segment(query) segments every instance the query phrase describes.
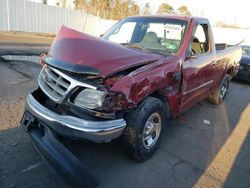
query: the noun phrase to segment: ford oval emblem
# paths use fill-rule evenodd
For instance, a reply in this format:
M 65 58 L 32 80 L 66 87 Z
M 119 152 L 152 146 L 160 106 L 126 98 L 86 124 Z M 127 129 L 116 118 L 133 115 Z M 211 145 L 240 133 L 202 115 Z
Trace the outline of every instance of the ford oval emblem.
M 44 78 L 45 81 L 50 83 L 54 80 L 48 75 L 45 75 Z

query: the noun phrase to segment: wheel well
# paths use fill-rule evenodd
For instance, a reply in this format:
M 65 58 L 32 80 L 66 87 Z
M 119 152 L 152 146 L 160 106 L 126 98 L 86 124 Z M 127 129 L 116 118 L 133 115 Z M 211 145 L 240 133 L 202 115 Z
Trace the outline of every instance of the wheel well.
M 230 77 L 231 78 L 233 74 L 233 69 L 235 68 L 231 67 L 227 70 L 226 75 L 227 73 Z
M 158 99 L 163 103 L 165 107 L 167 112 L 168 112 L 167 117 L 168 118 L 172 117 L 171 116 L 171 113 L 168 100 L 167 99 L 167 98 L 162 95 L 157 91 L 153 93 L 149 96 L 151 96 L 154 97 Z

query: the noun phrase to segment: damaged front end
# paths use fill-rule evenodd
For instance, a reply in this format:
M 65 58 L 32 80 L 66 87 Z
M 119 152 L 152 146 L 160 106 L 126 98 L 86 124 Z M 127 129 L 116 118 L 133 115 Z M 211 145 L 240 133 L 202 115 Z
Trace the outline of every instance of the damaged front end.
M 75 79 L 69 74 L 63 72 L 44 64 L 38 79 L 39 88 L 28 95 L 26 101 L 26 109 L 21 124 L 29 134 L 33 142 L 45 163 L 52 167 L 71 187 L 95 187 L 99 185 L 99 181 L 88 170 L 77 157 L 76 157 L 62 144 L 60 142 L 57 135 L 59 135 L 73 139 L 84 140 L 89 140 L 95 142 L 107 142 L 119 137 L 122 133 L 126 125 L 126 121 L 122 118 L 117 117 L 111 112 L 98 111 L 94 105 L 88 101 L 93 100 L 90 95 L 97 95 L 99 93 L 100 96 L 106 95 L 107 91 L 102 85 L 89 80 Z M 102 100 L 100 99 L 100 103 L 95 104 L 101 106 Z M 89 96 L 88 100 L 84 100 L 88 94 Z M 91 93 L 86 94 L 86 90 Z M 83 95 L 82 100 L 79 96 Z
M 106 90 L 98 84 L 93 84 L 89 82 L 85 82 L 74 79 L 72 77 L 45 64 L 39 76 L 38 82 L 39 84 L 39 88 L 28 95 L 26 101 L 25 112 L 21 124 L 29 134 L 31 136 L 32 140 L 45 163 L 52 167 L 71 187 L 95 187 L 100 183 L 79 160 L 59 141 L 58 136 L 59 135 L 73 139 L 88 140 L 95 142 L 108 142 L 120 136 L 122 133 L 126 125 L 126 121 L 122 118 L 118 118 L 114 116 L 114 113 L 102 112 L 92 109 L 92 104 L 85 100 L 79 99 L 79 95 L 83 95 L 83 91 L 90 91 L 90 95 L 96 95 L 92 92 L 100 92 L 106 95 Z M 86 95 L 81 98 L 85 99 Z
M 48 164 L 55 166 L 57 170 L 61 175 L 66 176 L 65 180 L 72 185 L 82 187 L 94 187 L 98 185 L 98 182 L 72 153 L 59 142 L 57 135 L 80 140 L 88 140 L 99 143 L 104 142 L 108 142 L 121 136 L 126 126 L 125 114 L 136 107 L 144 98 L 156 92 L 165 97 L 171 93 L 176 93 L 180 90 L 179 86 L 181 81 L 180 61 L 177 56 L 167 56 L 134 50 L 66 28 L 62 27 L 57 36 L 48 54 L 42 56 L 41 63 L 43 66 L 38 79 L 39 88 L 28 95 L 26 101 L 26 109 L 21 124 L 30 135 L 38 151 Z

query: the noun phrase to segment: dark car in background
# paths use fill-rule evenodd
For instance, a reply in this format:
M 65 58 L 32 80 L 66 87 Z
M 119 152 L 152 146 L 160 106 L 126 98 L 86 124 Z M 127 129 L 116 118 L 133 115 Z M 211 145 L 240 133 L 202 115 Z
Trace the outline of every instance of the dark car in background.
M 242 53 L 243 53 L 240 63 L 240 65 L 238 73 L 235 78 L 235 79 L 240 80 L 242 80 L 250 82 L 250 46 L 242 46 Z

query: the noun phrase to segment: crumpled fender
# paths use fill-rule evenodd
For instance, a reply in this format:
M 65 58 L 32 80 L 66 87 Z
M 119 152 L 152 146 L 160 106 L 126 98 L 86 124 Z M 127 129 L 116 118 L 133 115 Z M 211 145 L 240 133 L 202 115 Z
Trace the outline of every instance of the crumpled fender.
M 179 90 L 178 86 L 180 85 L 181 77 L 181 66 L 179 57 L 175 56 L 170 56 L 150 64 L 144 66 L 132 72 L 125 76 L 121 79 L 116 82 L 110 90 L 115 91 L 121 93 L 125 95 L 127 101 L 128 107 L 136 107 L 136 105 L 146 97 L 158 90 L 162 89 L 166 89 L 170 92 L 174 92 L 174 90 Z M 177 86 L 177 88 L 174 87 Z

